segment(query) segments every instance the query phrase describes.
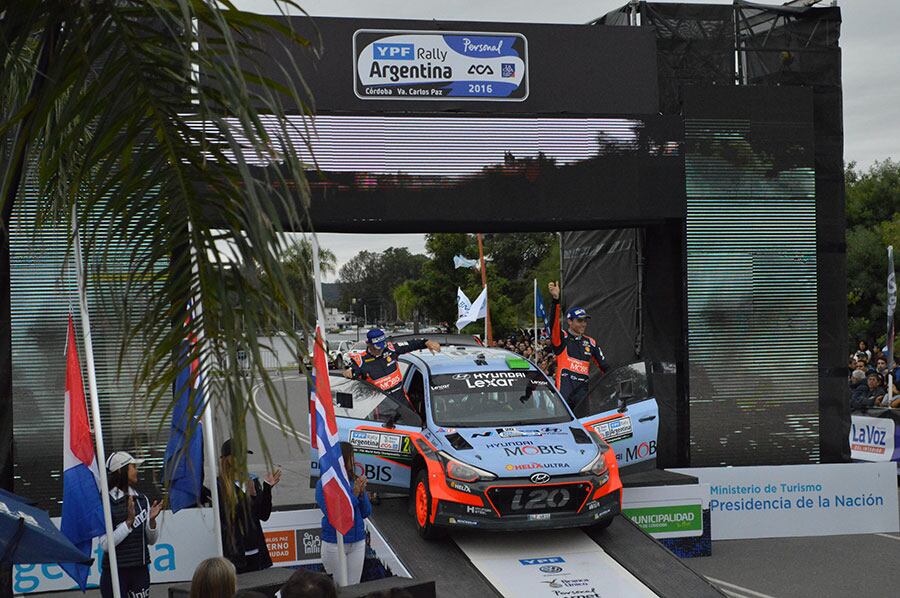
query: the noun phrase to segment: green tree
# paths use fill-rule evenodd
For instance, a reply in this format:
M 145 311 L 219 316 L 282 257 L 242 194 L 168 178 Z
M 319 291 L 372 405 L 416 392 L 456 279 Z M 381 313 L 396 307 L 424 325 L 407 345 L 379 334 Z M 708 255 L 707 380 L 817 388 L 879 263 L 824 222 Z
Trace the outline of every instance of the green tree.
M 390 321 L 396 320 L 398 316 L 392 290 L 407 280 L 417 278 L 427 258 L 423 255 L 413 254 L 406 248 L 390 247 L 380 253 L 365 250 L 360 252 L 340 269 L 342 305 L 345 309 L 351 309 L 358 317 L 366 313 L 372 321 L 383 317 Z
M 874 163 L 866 172 L 859 172 L 852 162 L 845 171 L 846 191 L 848 298 L 848 310 L 850 343 L 855 346 L 855 340 L 861 338 L 883 342 L 886 335 L 886 280 L 887 270 L 886 247 L 893 244 L 895 251 L 900 251 L 900 163 L 890 160 Z
M 275 41 L 289 52 L 302 51 L 309 43 L 278 18 L 241 12 L 215 0 L 70 2 L 38 0 L 0 9 L 0 207 L 0 259 L 6 260 L 0 285 L 8 290 L 8 231 L 19 202 L 34 201 L 37 214 L 34 226 L 67 226 L 74 210 L 86 251 L 85 259 L 102 275 L 124 247 L 130 249 L 129 264 L 106 278 L 123 334 L 122 355 L 134 348 L 142 358 L 134 383 L 135 397 L 146 409 L 170 409 L 175 376 L 194 357 L 217 368 L 210 389 L 229 414 L 236 455 L 244 468 L 245 418 L 254 386 L 263 384 L 278 420 L 289 421 L 281 388 L 263 367 L 257 336 L 271 325 L 291 333 L 289 314 L 303 311 L 279 235 L 287 230 L 302 230 L 308 198 L 304 169 L 286 131 L 294 128 L 285 113 L 306 113 L 303 76 L 294 63 L 282 63 L 277 83 L 263 74 L 271 68 L 271 57 L 255 40 Z M 189 332 L 199 341 L 187 356 L 180 349 L 187 333 L 182 325 L 186 306 L 197 299 L 203 301 L 203 318 L 192 318 Z M 8 316 L 1 314 L 2 362 L 9 363 L 11 332 Z M 234 356 L 238 350 L 248 351 L 255 368 L 244 376 Z M 215 247 L 222 240 L 231 244 L 237 262 L 223 261 Z M 26 179 L 39 191 L 36 201 L 22 191 Z M 0 405 L 9 405 L 9 386 L 4 384 Z M 266 435 L 256 421 L 264 452 Z M 280 168 L 251 168 L 275 162 Z M 99 217 L 107 226 L 90 225 Z

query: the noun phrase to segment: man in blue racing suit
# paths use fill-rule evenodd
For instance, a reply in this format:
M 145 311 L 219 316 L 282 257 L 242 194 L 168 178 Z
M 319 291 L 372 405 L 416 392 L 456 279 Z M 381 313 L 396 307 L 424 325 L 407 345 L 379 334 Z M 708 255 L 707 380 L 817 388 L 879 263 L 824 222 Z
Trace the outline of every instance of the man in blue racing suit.
M 362 380 L 370 383 L 402 403 L 405 402 L 417 410 L 416 406 L 412 405 L 403 388 L 403 377 L 398 365 L 398 357 L 405 353 L 428 348 L 432 353 L 440 352 L 441 348 L 440 344 L 433 340 L 418 339 L 399 342 L 389 342 L 383 330 L 373 329 L 367 333 L 366 349 L 364 353 L 351 354 L 351 360 L 350 367 L 344 371 L 344 377 Z
M 557 361 L 555 382 L 562 396 L 574 411 L 587 396 L 591 360 L 599 367 L 601 374 L 605 374 L 609 368 L 604 356 L 596 341 L 585 334 L 587 321 L 590 317 L 583 308 L 573 307 L 567 313 L 568 331 L 560 331 L 560 287 L 554 282 L 550 282 L 548 286 L 552 297 L 551 318 L 551 346 Z

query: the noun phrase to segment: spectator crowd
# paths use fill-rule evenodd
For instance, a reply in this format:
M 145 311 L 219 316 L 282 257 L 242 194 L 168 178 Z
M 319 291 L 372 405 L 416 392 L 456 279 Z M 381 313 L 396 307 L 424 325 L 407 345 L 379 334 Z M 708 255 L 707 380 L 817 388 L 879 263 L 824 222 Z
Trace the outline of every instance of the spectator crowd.
M 900 361 L 895 353 L 892 360 L 885 354 L 885 350 L 875 345 L 871 348 L 866 340 L 859 340 L 855 349 L 849 356 L 848 369 L 848 381 L 850 393 L 850 410 L 861 410 L 873 407 L 900 408 L 900 394 L 897 389 L 900 384 Z
M 534 332 L 523 330 L 509 335 L 505 338 L 495 339 L 494 343 L 495 347 L 506 349 L 523 356 L 531 361 L 550 377 L 554 377 L 556 373 L 556 360 L 551 346 L 549 337 L 545 334 L 540 334 L 537 346 L 537 351 L 535 351 Z

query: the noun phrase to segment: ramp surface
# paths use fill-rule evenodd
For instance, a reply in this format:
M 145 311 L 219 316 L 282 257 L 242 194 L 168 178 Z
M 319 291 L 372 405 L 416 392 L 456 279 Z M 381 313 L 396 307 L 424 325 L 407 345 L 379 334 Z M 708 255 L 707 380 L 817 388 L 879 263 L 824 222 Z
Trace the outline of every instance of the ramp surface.
M 659 596 L 678 598 L 720 598 L 724 595 L 703 577 L 692 570 L 681 560 L 624 516 L 618 516 L 606 530 L 587 529 L 586 534 L 608 554 Z
M 652 591 L 579 529 L 570 529 L 522 533 L 498 534 L 454 533 L 454 540 L 491 583 L 505 596 L 593 598 L 611 597 L 632 598 L 650 598 L 656 596 Z
M 501 596 L 482 576 L 478 570 L 449 537 L 433 541 L 428 541 L 421 539 L 415 529 L 412 515 L 407 512 L 407 497 L 382 499 L 381 503 L 373 508 L 371 518 L 394 552 L 415 579 L 434 580 L 437 596 L 471 596 L 479 598 L 488 598 Z

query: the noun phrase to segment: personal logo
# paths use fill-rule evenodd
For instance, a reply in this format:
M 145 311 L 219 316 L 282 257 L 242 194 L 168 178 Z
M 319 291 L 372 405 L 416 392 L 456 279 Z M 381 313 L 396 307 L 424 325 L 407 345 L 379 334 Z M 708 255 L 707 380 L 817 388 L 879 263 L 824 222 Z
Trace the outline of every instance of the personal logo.
M 531 475 L 529 479 L 532 483 L 539 484 L 544 484 L 550 481 L 550 475 L 544 472 L 538 472 Z

